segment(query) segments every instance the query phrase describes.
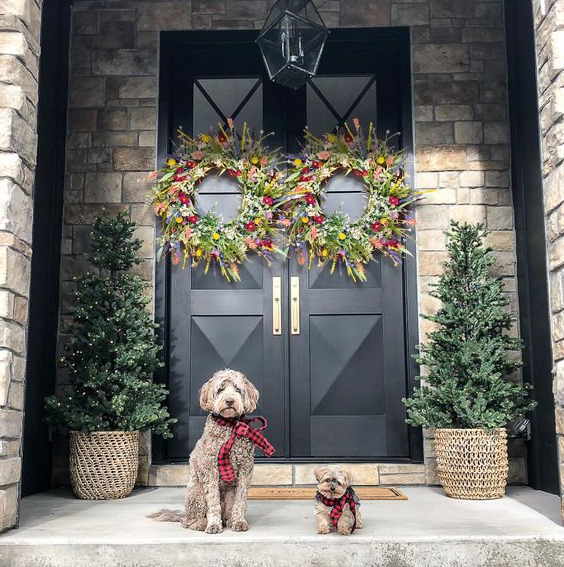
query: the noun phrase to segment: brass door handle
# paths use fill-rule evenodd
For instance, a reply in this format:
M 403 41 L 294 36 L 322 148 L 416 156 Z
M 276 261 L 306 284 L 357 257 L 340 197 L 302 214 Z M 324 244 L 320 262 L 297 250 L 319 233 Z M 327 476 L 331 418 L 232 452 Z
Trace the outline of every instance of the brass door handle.
M 273 277 L 272 283 L 273 287 L 273 306 L 272 304 L 273 312 L 273 335 L 281 335 L 281 322 L 282 318 L 281 309 L 282 309 L 281 302 L 281 277 Z
M 300 335 L 300 277 L 291 277 L 291 335 Z

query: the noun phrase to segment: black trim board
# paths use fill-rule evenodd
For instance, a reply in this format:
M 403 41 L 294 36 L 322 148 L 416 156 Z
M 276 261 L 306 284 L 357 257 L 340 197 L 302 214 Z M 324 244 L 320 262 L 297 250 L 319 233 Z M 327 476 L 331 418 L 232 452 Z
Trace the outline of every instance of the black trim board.
M 540 138 L 536 51 L 532 0 L 505 0 L 506 32 L 508 67 L 508 84 L 511 136 L 511 172 L 517 246 L 517 272 L 521 335 L 525 342 L 523 354 L 523 378 L 534 386 L 533 395 L 539 405 L 531 415 L 532 435 L 528 454 L 529 484 L 534 488 L 557 494 L 559 489 L 554 408 L 550 322 L 544 203 Z
M 70 32 L 70 0 L 44 0 L 42 8 L 41 51 L 39 74 L 39 97 L 37 117 L 38 141 L 34 194 L 33 236 L 26 380 L 22 480 L 21 491 L 23 496 L 50 489 L 51 483 L 52 448 L 44 414 L 44 397 L 54 392 L 57 369 L 56 355 L 59 313 L 60 250 L 61 246 L 65 160 L 68 72 L 68 56 Z

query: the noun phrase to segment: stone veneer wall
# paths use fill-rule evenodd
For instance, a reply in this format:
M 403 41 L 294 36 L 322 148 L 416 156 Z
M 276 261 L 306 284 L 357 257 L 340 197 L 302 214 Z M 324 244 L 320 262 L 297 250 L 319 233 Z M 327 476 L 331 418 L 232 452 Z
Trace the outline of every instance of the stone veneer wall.
M 36 111 L 38 96 L 38 73 L 41 0 L 1 0 L 0 5 L 0 531 L 15 525 L 17 520 L 19 483 L 21 475 L 21 451 L 25 364 L 32 233 L 32 197 L 36 159 Z
M 412 34 L 417 187 L 437 189 L 418 210 L 418 249 L 419 303 L 422 314 L 432 312 L 438 306 L 427 293 L 429 284 L 440 274 L 446 256 L 444 232 L 452 219 L 484 222 L 491 231 L 488 243 L 495 249 L 500 271 L 516 308 L 516 261 L 509 173 L 509 144 L 502 0 L 315 0 L 328 27 L 410 26 Z M 67 178 L 66 182 L 62 274 L 62 318 L 68 316 L 74 289 L 73 276 L 85 268 L 82 254 L 87 247 L 91 221 L 104 208 L 114 211 L 126 209 L 140 225 L 138 235 L 146 242 L 141 252 L 147 260 L 138 270 L 150 282 L 154 272 L 153 247 L 154 221 L 152 213 L 143 206 L 149 186 L 147 175 L 155 166 L 158 43 L 160 30 L 221 29 L 258 29 L 262 25 L 269 2 L 262 0 L 188 0 L 174 1 L 78 0 L 74 1 L 71 52 Z M 428 483 L 436 482 L 431 438 L 425 440 L 426 466 L 414 465 L 378 469 L 378 482 Z M 158 483 L 167 470 L 153 467 L 149 478 L 149 448 L 146 444 L 141 459 L 139 483 Z M 526 483 L 525 452 L 519 444 L 512 460 L 512 480 Z M 66 458 L 60 453 L 55 466 L 55 481 L 66 476 Z M 429 322 L 420 320 L 421 337 L 429 330 Z M 285 471 L 293 480 L 299 472 Z
M 558 444 L 561 495 L 564 488 L 564 120 L 564 0 L 546 0 L 543 11 L 541 2 L 535 1 L 535 17 L 538 69 L 539 105 L 540 103 L 545 207 L 547 219 L 548 258 L 549 264 L 551 312 L 554 367 L 554 391 L 556 406 L 556 428 Z M 562 510 L 564 515 L 564 501 Z

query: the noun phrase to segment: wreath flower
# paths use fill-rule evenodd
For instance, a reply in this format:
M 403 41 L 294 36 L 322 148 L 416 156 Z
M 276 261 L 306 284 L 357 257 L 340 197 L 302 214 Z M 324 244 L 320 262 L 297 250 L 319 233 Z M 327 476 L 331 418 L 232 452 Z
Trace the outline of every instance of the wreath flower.
M 157 180 L 150 197 L 151 204 L 162 222 L 162 234 L 157 259 L 168 253 L 175 265 L 181 263 L 184 270 L 187 260 L 195 267 L 204 262 L 206 274 L 211 264 L 219 265 L 222 275 L 228 280 L 240 281 L 239 267 L 251 251 L 263 257 L 270 263 L 277 249 L 274 244 L 276 229 L 276 210 L 282 204 L 283 190 L 280 182 L 279 153 L 269 151 L 263 144 L 264 137 L 255 138 L 245 124 L 240 135 L 230 119 L 228 127 L 191 137 L 179 130 L 179 144 L 162 169 L 155 173 Z M 202 180 L 215 171 L 220 175 L 225 173 L 237 180 L 242 194 L 242 202 L 236 217 L 227 222 L 214 210 L 204 213 L 197 208 L 198 188 Z
M 289 163 L 290 171 L 286 179 L 287 191 L 285 210 L 287 218 L 289 246 L 298 253 L 298 261 L 311 267 L 313 259 L 317 258 L 319 268 L 330 262 L 332 274 L 337 265 L 344 265 L 349 276 L 355 281 L 366 281 L 365 264 L 375 259 L 375 254 L 381 254 L 391 259 L 395 265 L 401 263 L 402 256 L 409 253 L 405 246 L 406 234 L 416 222 L 407 209 L 424 194 L 415 190 L 406 183 L 404 166 L 406 156 L 400 151 L 393 151 L 388 144 L 388 140 L 378 140 L 373 124 L 369 125 L 367 139 L 363 134 L 359 123 L 355 118 L 356 133 L 352 132 L 347 125 L 342 132 L 330 133 L 318 138 L 306 129 L 304 146 L 300 155 L 290 156 Z M 325 182 L 338 171 L 353 174 L 363 180 L 367 196 L 367 202 L 362 216 L 353 222 L 340 210 L 326 217 L 322 206 Z

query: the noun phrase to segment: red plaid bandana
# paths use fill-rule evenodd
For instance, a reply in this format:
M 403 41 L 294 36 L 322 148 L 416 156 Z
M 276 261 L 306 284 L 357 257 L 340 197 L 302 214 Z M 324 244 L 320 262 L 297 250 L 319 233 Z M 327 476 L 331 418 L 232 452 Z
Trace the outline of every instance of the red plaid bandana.
M 229 419 L 214 415 L 214 420 L 220 425 L 232 428 L 231 435 L 227 441 L 220 449 L 218 457 L 218 465 L 220 476 L 224 481 L 233 483 L 236 478 L 233 469 L 229 460 L 229 454 L 236 437 L 246 438 L 250 439 L 253 444 L 261 449 L 267 457 L 271 457 L 276 450 L 261 433 L 267 426 L 267 422 L 265 418 L 258 416 L 253 418 Z M 262 423 L 261 427 L 253 428 L 251 424 L 258 421 Z
M 337 528 L 338 522 L 343 513 L 345 504 L 348 502 L 354 518 L 354 522 L 352 528 L 351 533 L 354 532 L 356 525 L 356 504 L 353 490 L 349 487 L 341 498 L 328 498 L 319 492 L 318 491 L 315 497 L 325 505 L 332 508 L 330 514 L 330 518 L 332 519 L 334 527 Z

